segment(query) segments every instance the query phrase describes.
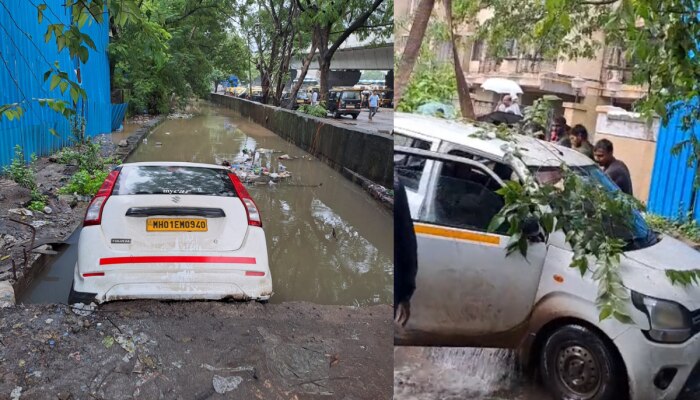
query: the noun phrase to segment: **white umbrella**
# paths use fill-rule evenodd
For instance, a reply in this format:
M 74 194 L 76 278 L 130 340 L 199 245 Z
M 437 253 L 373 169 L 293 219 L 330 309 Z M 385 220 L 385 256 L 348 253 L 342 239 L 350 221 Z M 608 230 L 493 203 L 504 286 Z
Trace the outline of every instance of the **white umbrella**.
M 523 94 L 523 89 L 515 82 L 507 79 L 501 78 L 487 78 L 481 86 L 482 89 L 492 91 L 501 94 Z

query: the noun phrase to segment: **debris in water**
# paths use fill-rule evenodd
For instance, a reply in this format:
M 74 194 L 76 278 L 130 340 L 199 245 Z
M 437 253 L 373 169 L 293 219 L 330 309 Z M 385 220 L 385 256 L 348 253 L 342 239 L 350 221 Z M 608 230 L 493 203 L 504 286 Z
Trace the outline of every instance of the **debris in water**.
M 53 210 L 48 206 L 45 206 L 43 210 L 44 213 L 47 214 L 51 214 Z
M 216 375 L 214 375 L 212 383 L 216 392 L 220 394 L 225 394 L 225 393 L 236 389 L 242 383 L 243 379 L 239 376 L 223 377 Z
M 179 113 L 175 113 L 168 115 L 167 119 L 189 119 L 193 117 L 193 114 Z
M 168 132 L 165 132 L 165 135 L 169 135 L 172 133 Z
M 158 147 L 162 146 L 162 142 L 157 142 L 155 143 L 156 147 Z
M 53 321 L 53 319 L 49 318 L 45 320 L 46 325 L 47 324 L 51 324 Z
M 288 160 L 292 158 L 287 154 L 285 154 L 283 155 L 278 157 L 278 159 L 283 160 Z
M 49 347 L 53 349 L 54 348 L 56 343 L 55 340 L 51 339 L 49 339 L 47 345 L 48 343 Z
M 23 388 L 18 386 L 12 390 L 10 397 L 11 395 L 11 400 L 18 400 L 20 399 Z

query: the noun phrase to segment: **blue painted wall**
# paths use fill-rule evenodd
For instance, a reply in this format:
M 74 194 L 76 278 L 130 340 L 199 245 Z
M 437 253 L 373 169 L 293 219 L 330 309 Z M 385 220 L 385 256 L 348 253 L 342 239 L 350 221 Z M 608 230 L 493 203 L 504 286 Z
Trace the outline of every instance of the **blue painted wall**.
M 691 153 L 690 148 L 685 148 L 677 157 L 670 153 L 674 145 L 688 139 L 693 135 L 700 138 L 700 121 L 694 121 L 692 126 L 687 131 L 682 128 L 683 123 L 682 118 L 690 111 L 685 108 L 681 108 L 670 117 L 668 124 L 660 126 L 649 195 L 648 207 L 651 212 L 670 218 L 684 217 L 688 213 L 692 211 L 696 220 L 700 221 L 700 196 L 695 195 L 694 180 L 697 163 L 692 163 L 689 167 L 688 160 Z M 697 101 L 691 103 L 689 107 L 697 107 Z
M 70 94 L 61 95 L 59 88 L 49 91 L 49 81 L 44 82 L 43 75 L 57 60 L 62 71 L 68 72 L 71 80 L 76 81 L 75 67 L 66 49 L 58 53 L 54 38 L 47 43 L 43 39 L 48 25 L 54 23 L 70 24 L 70 11 L 63 6 L 64 0 L 12 0 L 0 2 L 0 104 L 5 104 L 25 101 L 22 119 L 10 121 L 3 119 L 0 123 L 0 166 L 9 165 L 13 156 L 13 148 L 17 143 L 23 147 L 27 160 L 31 153 L 46 155 L 70 143 L 69 123 L 63 116 L 39 105 L 35 98 L 52 98 L 70 101 Z M 111 131 L 112 113 L 110 98 L 109 64 L 107 56 L 107 48 L 109 41 L 107 24 L 98 24 L 93 21 L 91 25 L 86 24 L 82 31 L 90 35 L 96 46 L 96 50 L 89 49 L 88 63 L 81 65 L 82 86 L 86 90 L 88 99 L 85 105 L 85 116 L 87 120 L 87 135 L 92 136 Z M 36 4 L 47 3 L 42 23 L 38 24 Z M 58 131 L 58 137 L 49 134 L 50 127 Z

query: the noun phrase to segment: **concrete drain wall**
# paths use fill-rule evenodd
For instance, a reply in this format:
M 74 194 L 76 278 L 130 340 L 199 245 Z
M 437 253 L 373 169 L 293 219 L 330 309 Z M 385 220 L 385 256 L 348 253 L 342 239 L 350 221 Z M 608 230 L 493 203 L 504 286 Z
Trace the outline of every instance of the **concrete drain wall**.
M 243 116 L 275 133 L 322 160 L 333 168 L 343 173 L 345 168 L 384 187 L 393 188 L 393 136 L 385 134 L 372 132 L 357 128 L 345 128 L 326 123 L 323 118 L 318 118 L 280 108 L 220 94 L 211 94 L 211 101 L 232 109 Z

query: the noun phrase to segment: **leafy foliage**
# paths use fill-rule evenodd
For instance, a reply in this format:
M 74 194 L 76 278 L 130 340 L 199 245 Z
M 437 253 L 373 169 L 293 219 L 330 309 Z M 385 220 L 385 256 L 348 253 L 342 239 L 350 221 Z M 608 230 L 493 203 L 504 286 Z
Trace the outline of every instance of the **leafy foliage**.
M 597 299 L 600 320 L 612 317 L 623 322 L 631 321 L 626 306 L 629 300 L 629 292 L 624 288 L 619 269 L 621 256 L 632 240 L 650 239 L 635 237 L 635 227 L 641 216 L 637 210 L 641 209 L 641 203 L 618 190 L 612 191 L 595 175 L 603 173 L 596 169 L 590 170 L 579 167 L 568 167 L 563 162 L 555 172 L 559 174 L 547 182 L 536 182 L 532 176 L 523 183 L 509 180 L 498 193 L 504 197 L 505 206 L 492 220 L 488 230 L 493 231 L 508 223 L 508 233 L 511 237 L 507 247 L 508 254 L 518 251 L 526 257 L 531 238 L 524 234 L 527 226 L 537 225 L 544 240 L 557 231 L 564 232 L 565 240 L 572 248 L 573 254 L 570 267 L 575 268 L 584 276 L 589 276 L 599 287 Z M 499 138 L 511 142 L 503 149 L 507 150 L 506 158 L 519 157 L 516 133 L 523 133 L 521 128 L 540 116 L 548 115 L 546 103 L 541 103 L 539 111 L 526 114 L 523 124 L 510 128 L 502 124 L 498 126 L 482 125 L 476 135 L 485 139 Z M 698 283 L 700 271 L 685 271 L 669 270 L 666 274 L 673 284 L 684 284 Z M 558 159 L 558 155 L 552 151 L 552 157 Z M 653 236 L 652 231 L 646 234 Z
M 42 212 L 46 206 L 46 202 L 34 200 L 26 207 L 29 209 L 33 211 Z
M 648 117 L 658 115 L 667 123 L 670 115 L 681 110 L 684 114 L 683 122 L 686 128 L 700 117 L 700 103 L 696 100 L 700 94 L 700 64 L 697 59 L 700 48 L 700 16 L 696 2 L 681 0 L 613 0 L 607 1 L 551 0 L 528 2 L 513 0 L 454 0 L 453 10 L 464 23 L 476 24 L 479 11 L 489 9 L 493 16 L 478 27 L 479 36 L 486 41 L 488 50 L 496 58 L 503 57 L 514 44 L 518 53 L 533 59 L 571 59 L 593 58 L 603 46 L 623 48 L 627 68 L 632 74 L 631 83 L 646 87 L 646 95 L 635 104 L 635 109 Z M 692 146 L 694 161 L 700 153 L 700 143 L 690 131 L 685 145 Z M 700 184 L 700 174 L 695 183 Z
M 12 163 L 8 166 L 3 168 L 4 172 L 15 182 L 21 186 L 28 189 L 34 189 L 36 186 L 36 178 L 32 166 L 36 161 L 36 156 L 32 154 L 29 166 L 25 163 L 24 154 L 20 145 L 15 145 L 14 156 Z
M 634 202 L 621 192 L 611 193 L 582 172 L 569 169 L 566 165 L 561 165 L 561 180 L 555 184 L 536 185 L 533 181 L 522 184 L 510 180 L 499 192 L 504 198 L 506 206 L 495 216 L 489 228 L 493 231 L 505 223 L 509 224 L 508 234 L 512 236 L 506 250 L 510 253 L 517 251 L 526 256 L 530 239 L 523 234 L 523 224 L 537 222 L 546 237 L 559 230 L 565 232 L 565 239 L 574 252 L 570 267 L 575 268 L 584 276 L 588 273 L 599 285 L 597 302 L 601 320 L 611 316 L 623 322 L 631 320 L 625 310 L 625 303 L 629 297 L 622 285 L 619 269 L 620 257 L 625 247 L 625 242 L 618 233 L 630 230 L 630 216 L 634 215 Z
M 324 106 L 320 105 L 313 105 L 305 104 L 301 106 L 300 106 L 298 110 L 299 111 L 303 113 L 311 115 L 317 117 L 326 117 L 328 112 L 327 113 L 327 109 Z
M 67 185 L 63 187 L 59 190 L 59 193 L 66 194 L 75 194 L 91 196 L 97 192 L 108 175 L 108 171 L 100 170 L 92 172 L 83 169 L 79 171 L 71 177 Z
M 645 219 L 648 225 L 655 230 L 670 235 L 670 236 L 681 237 L 700 244 L 700 226 L 690 214 L 683 216 L 682 214 L 679 218 L 672 220 L 654 214 L 646 213 L 645 215 Z
M 37 207 L 41 204 L 41 208 L 36 211 L 42 211 L 48 198 L 38 190 L 36 179 L 35 166 L 37 159 L 33 153 L 30 157 L 30 164 L 25 164 L 24 154 L 21 146 L 17 145 L 15 147 L 15 154 L 12 163 L 8 166 L 3 168 L 4 172 L 16 183 L 23 187 L 31 190 L 31 195 L 32 203 L 30 203 L 30 208 L 32 204 Z

